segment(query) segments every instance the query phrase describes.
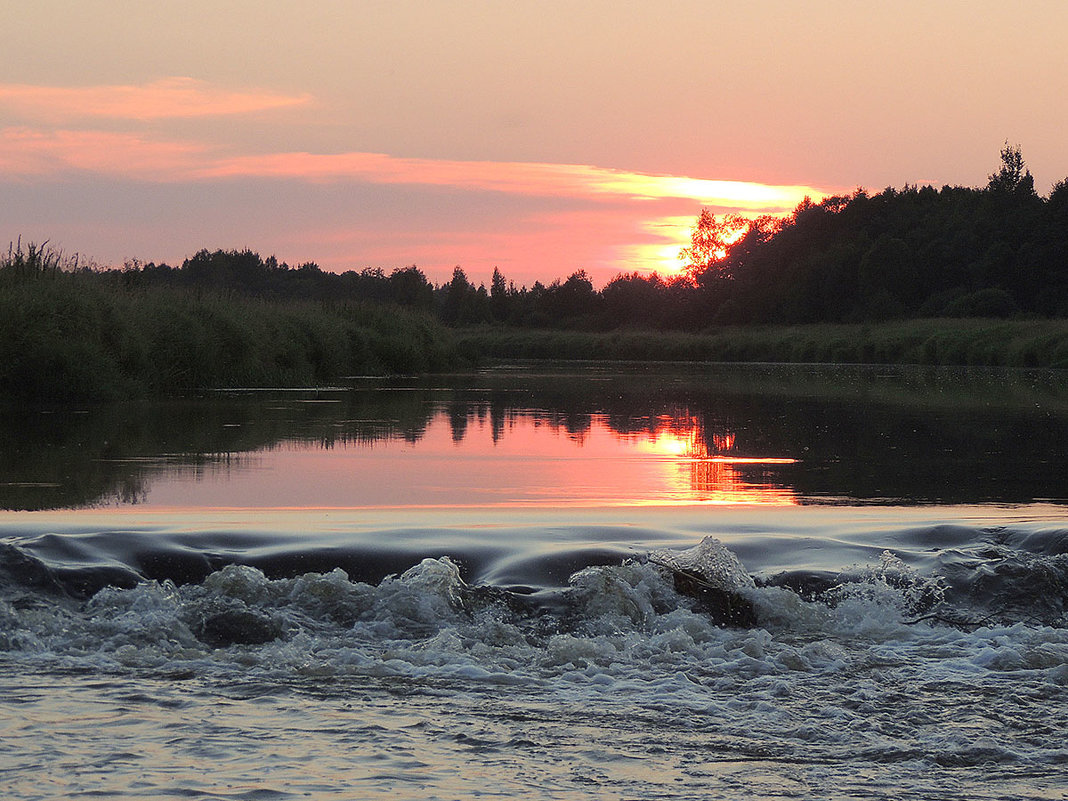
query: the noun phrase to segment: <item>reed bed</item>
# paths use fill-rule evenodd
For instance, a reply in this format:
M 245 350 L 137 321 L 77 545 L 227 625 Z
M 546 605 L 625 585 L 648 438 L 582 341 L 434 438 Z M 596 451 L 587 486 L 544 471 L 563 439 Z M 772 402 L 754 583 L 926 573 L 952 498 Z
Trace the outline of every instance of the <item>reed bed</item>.
M 722 327 L 699 333 L 627 330 L 602 333 L 498 328 L 470 328 L 457 333 L 457 347 L 470 358 L 519 359 L 594 359 L 632 361 L 668 361 L 901 364 L 1068 368 L 1068 320 L 1002 320 L 938 318 L 867 324 L 820 324 L 796 326 Z
M 646 361 L 904 364 L 1068 368 L 1068 320 L 921 319 L 867 324 L 719 327 L 699 333 L 635 330 L 592 332 L 491 327 L 447 329 L 426 312 L 375 303 L 264 299 L 220 289 L 157 286 L 131 287 L 114 277 L 82 270 L 0 269 L 0 400 L 81 400 L 157 396 L 207 388 L 321 385 L 353 375 L 436 372 L 494 360 L 524 359 Z
M 267 301 L 224 292 L 172 288 L 126 289 L 90 273 L 60 273 L 30 277 L 0 274 L 0 399 L 102 399 L 159 395 L 212 387 L 315 385 L 355 374 L 411 373 L 448 369 L 457 363 L 449 334 L 429 316 L 396 308 L 352 303 L 335 304 L 300 301 Z

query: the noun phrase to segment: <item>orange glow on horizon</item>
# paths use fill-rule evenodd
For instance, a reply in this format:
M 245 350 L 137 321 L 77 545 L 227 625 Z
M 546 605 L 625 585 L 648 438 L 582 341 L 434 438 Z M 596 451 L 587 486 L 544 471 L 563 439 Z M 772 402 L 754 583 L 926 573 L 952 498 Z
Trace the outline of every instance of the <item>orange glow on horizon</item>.
M 88 173 L 101 181 L 183 185 L 194 193 L 222 182 L 260 180 L 310 185 L 433 187 L 476 193 L 499 193 L 536 200 L 535 210 L 485 224 L 447 219 L 437 231 L 431 218 L 409 227 L 380 220 L 353 223 L 351 217 L 325 215 L 323 223 L 279 224 L 265 232 L 252 223 L 235 235 L 247 242 L 264 234 L 267 248 L 290 247 L 304 251 L 276 254 L 291 261 L 312 260 L 328 269 L 434 263 L 441 271 L 458 264 L 488 276 L 495 265 L 520 285 L 562 277 L 583 268 L 603 281 L 620 272 L 656 272 L 669 279 L 683 272 L 678 253 L 687 243 L 698 210 L 747 216 L 788 214 L 805 196 L 818 200 L 830 192 L 809 186 L 769 184 L 627 170 L 593 164 L 415 158 L 365 151 L 319 152 L 303 151 L 255 152 L 255 146 L 165 135 L 161 122 L 300 109 L 318 101 L 310 95 L 254 89 L 237 91 L 193 78 L 173 77 L 136 85 L 44 86 L 0 82 L 0 99 L 14 123 L 0 129 L 0 178 L 20 183 L 82 181 Z M 559 198 L 567 202 L 559 211 L 547 210 L 543 198 Z M 181 258 L 202 242 L 190 240 L 185 251 L 168 255 Z M 92 246 L 79 244 L 79 250 L 99 257 Z M 165 253 L 137 254 L 167 261 Z M 124 221 L 110 224 L 119 231 L 129 224 Z M 182 221 L 181 228 L 193 230 L 189 219 Z M 82 124 L 105 119 L 109 125 Z M 538 265 L 546 272 L 532 276 Z M 516 276 L 515 262 L 525 274 Z
M 646 174 L 589 165 L 525 162 L 461 161 L 396 157 L 387 154 L 356 152 L 329 154 L 299 152 L 225 158 L 204 167 L 203 177 L 280 177 L 325 181 L 356 179 L 370 182 L 448 186 L 465 189 L 547 196 L 583 197 L 626 200 L 684 199 L 704 206 L 772 214 L 792 211 L 804 197 L 822 196 L 822 191 L 811 187 L 767 185 L 749 182 L 699 179 L 680 176 Z
M 352 180 L 371 183 L 445 186 L 466 190 L 542 196 L 584 197 L 593 200 L 639 201 L 646 200 L 681 200 L 733 211 L 784 213 L 795 208 L 803 197 L 821 196 L 820 190 L 799 186 L 778 186 L 736 181 L 718 181 L 630 172 L 588 165 L 527 162 L 464 161 L 395 157 L 385 153 L 351 152 L 328 154 L 289 152 L 254 155 L 225 155 L 202 143 L 177 140 L 161 140 L 137 134 L 75 129 L 44 130 L 14 125 L 0 130 L 0 169 L 11 176 L 57 175 L 70 170 L 86 170 L 130 179 L 178 182 L 233 178 L 273 178 L 320 182 Z
M 633 269 L 650 273 L 654 272 L 663 277 L 670 279 L 686 273 L 686 266 L 680 256 L 680 251 L 690 244 L 692 232 L 698 217 L 697 213 L 689 216 L 672 216 L 650 219 L 641 223 L 640 230 L 647 236 L 654 236 L 658 241 L 644 244 L 624 246 L 618 249 L 618 260 L 631 265 Z M 746 214 L 742 209 L 722 209 L 722 213 L 731 213 L 748 220 L 758 215 Z M 738 229 L 725 239 L 730 243 L 736 242 L 745 235 L 747 228 Z M 758 216 L 784 216 L 796 209 L 796 204 L 788 209 L 764 213 Z M 823 197 L 819 195 L 812 199 L 816 202 Z M 721 258 L 727 254 L 721 251 L 717 256 Z

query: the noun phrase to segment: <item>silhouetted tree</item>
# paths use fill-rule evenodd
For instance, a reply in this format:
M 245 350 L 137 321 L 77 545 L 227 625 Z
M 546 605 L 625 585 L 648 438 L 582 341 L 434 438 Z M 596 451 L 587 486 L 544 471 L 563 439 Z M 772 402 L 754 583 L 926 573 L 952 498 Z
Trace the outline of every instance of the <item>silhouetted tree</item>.
M 684 263 L 684 269 L 691 278 L 697 280 L 702 275 L 722 272 L 730 246 L 750 224 L 748 220 L 736 214 L 726 214 L 717 218 L 708 208 L 703 208 L 691 233 L 691 245 L 680 250 L 679 257 Z
M 1007 140 L 1000 153 L 1001 161 L 1001 169 L 989 177 L 988 188 L 993 192 L 1021 194 L 1035 196 L 1035 191 L 1033 178 L 1023 159 L 1020 145 L 1010 145 Z
M 494 267 L 491 281 L 490 294 L 490 300 L 493 319 L 499 322 L 509 319 L 511 311 L 510 306 L 511 294 L 504 276 L 498 268 Z
M 595 293 L 591 279 L 583 269 L 573 273 L 562 283 L 558 280 L 554 281 L 545 291 L 539 303 L 540 310 L 549 320 L 565 325 L 574 324 L 584 318 L 588 320 L 597 313 L 599 296 Z
M 398 268 L 393 270 L 388 279 L 391 292 L 391 300 L 400 305 L 429 309 L 433 304 L 433 287 L 422 272 L 414 265 L 404 268 Z
M 272 269 L 277 269 L 277 262 L 271 257 L 270 263 L 266 262 L 256 253 L 248 249 L 227 251 L 221 250 L 210 252 L 205 249 L 198 252 L 183 263 L 182 270 L 186 278 L 191 282 L 198 285 L 232 289 L 239 289 L 254 292 L 265 290 Z
M 450 283 L 442 287 L 443 297 L 440 315 L 443 322 L 452 325 L 464 325 L 488 321 L 488 295 L 484 287 L 477 289 L 471 284 L 462 268 L 456 265 Z
M 786 220 L 774 225 L 750 226 L 741 238 L 729 243 L 725 257 L 697 277 L 705 323 L 856 321 L 901 316 L 960 314 L 1064 313 L 1068 306 L 1068 184 L 1055 186 L 1047 201 L 1037 195 L 1018 146 L 1006 145 L 1001 154 L 1002 165 L 984 188 L 908 186 L 871 195 L 861 189 L 849 196 L 830 197 L 816 203 L 806 198 Z M 692 246 L 682 254 L 699 253 L 713 222 L 706 209 L 698 220 Z
M 664 322 L 666 292 L 664 281 L 655 273 L 648 276 L 635 272 L 615 276 L 601 291 L 604 318 L 607 327 L 624 325 L 644 327 L 662 327 Z

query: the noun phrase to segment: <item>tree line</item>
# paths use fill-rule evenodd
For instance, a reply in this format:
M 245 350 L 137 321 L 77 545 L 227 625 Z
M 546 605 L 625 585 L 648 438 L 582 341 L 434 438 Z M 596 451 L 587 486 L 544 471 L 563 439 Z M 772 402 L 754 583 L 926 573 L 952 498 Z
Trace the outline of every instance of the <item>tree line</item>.
M 946 316 L 961 317 L 1068 316 L 1068 179 L 1058 182 L 1046 198 L 1039 196 L 1017 146 L 1006 145 L 1001 154 L 1001 165 L 983 188 L 912 186 L 871 195 L 861 189 L 848 196 L 829 197 L 818 203 L 804 202 L 784 220 L 760 219 L 747 224 L 741 237 L 725 246 L 726 251 L 690 265 L 694 282 L 705 296 L 712 321 L 726 323 L 768 323 L 849 322 Z M 693 236 L 699 242 L 700 220 Z
M 459 265 L 448 282 L 435 286 L 416 265 L 387 271 L 377 268 L 331 273 L 310 262 L 293 267 L 250 250 L 201 250 L 178 267 L 132 261 L 120 269 L 96 270 L 101 277 L 128 287 L 172 286 L 280 300 L 399 305 L 430 314 L 448 326 L 494 325 L 531 328 L 558 328 L 595 331 L 622 328 L 698 331 L 717 325 L 859 322 L 932 317 L 1068 317 L 1068 179 L 1057 183 L 1047 197 L 1039 196 L 1018 147 L 1005 144 L 1000 167 L 981 188 L 912 186 L 804 201 L 786 218 L 717 216 L 704 209 L 695 223 L 690 246 L 680 252 L 684 270 L 673 277 L 633 272 L 619 274 L 598 291 L 583 269 L 553 283 L 518 287 L 495 268 L 489 287 L 473 284 Z M 0 262 L 0 271 L 39 276 L 65 266 L 55 252 L 31 244 L 27 253 L 21 245 Z

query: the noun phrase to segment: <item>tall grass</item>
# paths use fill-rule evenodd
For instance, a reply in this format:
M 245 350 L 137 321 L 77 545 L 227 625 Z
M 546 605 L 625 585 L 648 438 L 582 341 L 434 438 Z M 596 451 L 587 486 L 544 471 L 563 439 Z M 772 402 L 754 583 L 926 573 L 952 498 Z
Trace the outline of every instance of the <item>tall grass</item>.
M 1068 320 L 1019 320 L 935 319 L 866 324 L 716 328 L 700 334 L 623 330 L 605 333 L 479 327 L 450 333 L 427 315 L 386 305 L 255 299 L 229 291 L 157 286 L 130 288 L 117 271 L 98 273 L 79 268 L 78 261 L 46 247 L 19 243 L 0 257 L 0 399 L 100 399 L 159 395 L 210 387 L 315 385 L 355 374 L 411 373 L 444 370 L 485 359 L 577 359 L 671 361 L 874 363 L 1068 368 Z
M 354 374 L 404 373 L 446 369 L 456 362 L 448 334 L 430 318 L 395 308 L 319 304 L 312 302 L 269 302 L 226 294 L 167 288 L 126 290 L 115 280 L 84 272 L 34 272 L 30 281 L 26 273 L 0 268 L 0 398 L 45 399 L 84 399 L 146 396 L 207 387 L 314 385 Z
M 811 362 L 840 363 L 946 365 L 1068 368 L 1068 320 L 1035 320 L 1015 321 L 943 318 L 856 325 L 829 325 L 726 327 L 702 333 L 623 331 L 600 333 L 482 328 L 459 331 L 457 346 L 467 357 L 509 359 L 594 359 L 636 361 Z

